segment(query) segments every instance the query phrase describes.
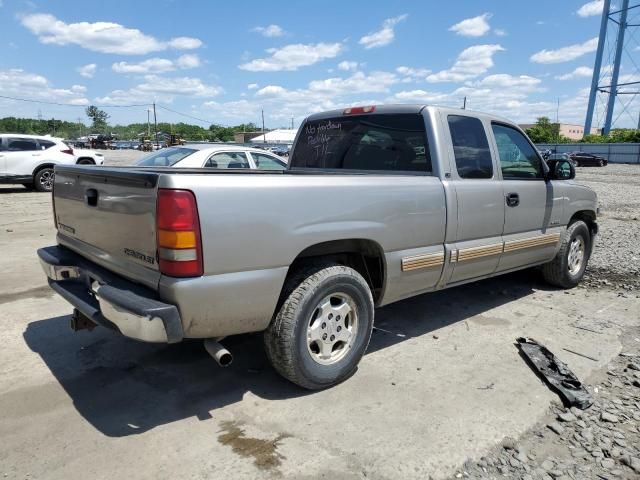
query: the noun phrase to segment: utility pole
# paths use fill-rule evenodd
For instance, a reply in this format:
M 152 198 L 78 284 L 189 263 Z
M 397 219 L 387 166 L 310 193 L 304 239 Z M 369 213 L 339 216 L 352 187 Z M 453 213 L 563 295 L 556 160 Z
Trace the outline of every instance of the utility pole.
M 264 119 L 264 110 L 261 110 L 262 122 L 263 144 L 264 142 L 266 145 L 266 137 Z
M 463 102 L 463 107 L 461 108 L 466 109 L 467 98 L 465 95 Z
M 291 128 L 293 131 L 294 127 L 294 118 L 292 115 L 291 122 Z
M 158 136 L 157 123 L 156 110 L 156 106 L 154 101 L 153 105 L 154 121 L 155 138 L 156 142 L 156 147 L 159 147 Z
M 147 118 L 148 130 L 147 135 L 150 139 L 150 110 L 151 109 L 147 108 Z
M 557 100 L 556 119 L 556 143 L 559 143 L 560 135 L 560 129 L 559 116 L 560 100 L 558 96 Z

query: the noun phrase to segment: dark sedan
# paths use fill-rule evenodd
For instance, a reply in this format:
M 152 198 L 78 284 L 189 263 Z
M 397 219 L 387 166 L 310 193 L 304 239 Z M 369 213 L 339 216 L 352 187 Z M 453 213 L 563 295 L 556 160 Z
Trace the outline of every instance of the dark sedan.
M 602 167 L 608 165 L 608 160 L 603 157 L 583 152 L 573 152 L 569 153 L 569 157 L 574 161 L 575 166 L 581 167 L 584 166 L 597 166 Z

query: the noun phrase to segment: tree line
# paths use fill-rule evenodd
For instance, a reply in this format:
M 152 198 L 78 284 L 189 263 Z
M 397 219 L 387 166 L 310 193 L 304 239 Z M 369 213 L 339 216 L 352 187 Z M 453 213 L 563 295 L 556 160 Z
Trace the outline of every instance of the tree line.
M 552 123 L 548 117 L 539 117 L 534 125 L 526 130 L 527 134 L 534 143 L 539 144 L 584 143 L 640 143 L 640 130 L 636 129 L 612 129 L 608 135 L 600 135 L 590 134 L 577 141 L 564 136 L 559 133 L 560 126 L 556 123 Z
M 90 134 L 114 134 L 118 139 L 127 140 L 136 140 L 142 135 L 154 137 L 155 132 L 153 123 L 133 123 L 126 125 L 108 125 L 109 114 L 94 106 L 90 106 L 84 111 L 91 122 L 87 126 L 83 121 L 73 122 L 55 119 L 39 119 L 10 117 L 0 118 L 0 133 L 13 133 L 39 135 L 50 135 L 67 139 L 73 139 Z M 213 124 L 207 128 L 182 122 L 176 123 L 159 122 L 157 126 L 158 132 L 175 134 L 187 140 L 202 141 L 233 141 L 235 133 L 257 131 L 260 129 L 253 123 L 249 123 L 232 126 L 225 126 Z

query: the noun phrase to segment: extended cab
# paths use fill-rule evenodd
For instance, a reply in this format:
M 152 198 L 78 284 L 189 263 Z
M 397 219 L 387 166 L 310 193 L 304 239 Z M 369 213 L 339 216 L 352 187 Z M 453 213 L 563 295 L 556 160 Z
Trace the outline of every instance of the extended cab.
M 576 286 L 584 274 L 597 231 L 595 192 L 572 181 L 576 173 L 569 161 L 544 162 L 524 132 L 507 120 L 470 111 L 415 105 L 352 108 L 312 115 L 301 125 L 286 171 L 213 170 L 162 168 L 118 168 L 56 167 L 53 201 L 58 244 L 37 251 L 52 288 L 75 306 L 74 327 L 106 326 L 132 338 L 153 342 L 178 342 L 186 338 L 203 338 L 208 351 L 223 365 L 232 358 L 217 341 L 227 335 L 263 331 L 266 351 L 276 370 L 294 383 L 313 390 L 333 385 L 352 374 L 367 347 L 373 327 L 374 308 L 409 297 L 537 265 L 550 283 L 564 289 Z

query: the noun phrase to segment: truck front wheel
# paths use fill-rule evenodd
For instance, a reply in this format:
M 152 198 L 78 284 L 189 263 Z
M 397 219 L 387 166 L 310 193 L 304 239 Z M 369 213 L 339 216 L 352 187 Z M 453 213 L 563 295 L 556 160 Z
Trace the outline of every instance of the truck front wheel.
M 302 387 L 313 390 L 325 388 L 339 383 L 353 374 L 369 343 L 373 326 L 374 314 L 373 298 L 366 281 L 356 270 L 340 265 L 325 264 L 306 268 L 291 276 L 284 289 L 284 300 L 277 314 L 264 334 L 264 341 L 267 355 L 275 369 L 285 378 Z
M 575 287 L 583 278 L 591 252 L 591 244 L 592 240 L 589 229 L 583 221 L 575 221 L 569 225 L 562 238 L 561 243 L 561 247 L 553 260 L 543 266 L 542 270 L 545 280 L 552 285 L 567 289 Z

